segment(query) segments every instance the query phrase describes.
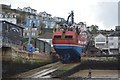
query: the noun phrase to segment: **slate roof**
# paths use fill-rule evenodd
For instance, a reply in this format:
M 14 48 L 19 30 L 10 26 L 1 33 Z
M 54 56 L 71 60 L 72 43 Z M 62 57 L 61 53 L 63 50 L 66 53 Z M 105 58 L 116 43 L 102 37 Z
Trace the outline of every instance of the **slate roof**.
M 110 34 L 107 36 L 119 36 L 120 38 L 120 31 L 115 31 Z

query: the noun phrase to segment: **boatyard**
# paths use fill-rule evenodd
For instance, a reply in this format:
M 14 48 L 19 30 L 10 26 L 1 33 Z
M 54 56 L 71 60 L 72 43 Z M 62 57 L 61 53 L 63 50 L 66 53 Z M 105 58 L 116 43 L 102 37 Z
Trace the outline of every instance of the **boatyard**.
M 55 17 L 54 18 L 52 14 L 46 12 L 46 11 L 37 13 L 37 10 L 30 7 L 24 7 L 23 9 L 19 7 L 16 9 L 11 8 L 11 4 L 9 5 L 4 4 L 0 4 L 2 7 L 2 12 L 0 12 L 0 52 L 1 72 L 0 70 L 1 77 L 0 78 L 3 80 L 31 80 L 35 79 L 42 80 L 93 80 L 120 80 L 120 68 L 119 64 L 120 54 L 120 25 L 114 25 L 114 29 L 107 30 L 105 29 L 101 29 L 101 25 L 98 24 L 93 22 L 91 25 L 88 25 L 90 21 L 85 21 L 89 18 L 86 18 L 82 13 L 82 16 L 79 22 L 76 22 L 76 15 L 79 19 L 79 17 L 76 10 L 69 10 L 71 11 L 63 13 L 64 18 L 62 17 Z M 85 20 L 81 20 L 84 16 Z M 99 23 L 103 26 L 103 22 Z M 62 15 L 62 12 L 58 13 Z

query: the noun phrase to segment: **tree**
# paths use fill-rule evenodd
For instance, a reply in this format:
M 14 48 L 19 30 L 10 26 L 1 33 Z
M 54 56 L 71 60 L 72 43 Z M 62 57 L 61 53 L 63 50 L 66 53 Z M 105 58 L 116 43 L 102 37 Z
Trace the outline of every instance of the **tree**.
M 40 24 L 41 30 L 43 30 L 45 28 L 46 24 L 41 21 Z
M 37 27 L 38 31 L 38 35 L 42 34 L 43 33 L 45 32 L 43 31 L 46 25 L 44 25 L 46 24 L 41 21 L 40 24 L 41 25 Z
M 91 25 L 91 29 L 92 29 L 91 33 L 93 34 L 97 34 L 98 32 L 98 26 L 96 25 Z

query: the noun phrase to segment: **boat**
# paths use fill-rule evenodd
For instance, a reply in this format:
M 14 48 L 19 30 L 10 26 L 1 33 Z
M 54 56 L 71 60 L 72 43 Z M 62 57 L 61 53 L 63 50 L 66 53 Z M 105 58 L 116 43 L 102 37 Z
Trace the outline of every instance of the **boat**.
M 62 62 L 65 63 L 70 63 L 76 61 L 81 61 L 81 54 L 84 53 L 88 42 L 87 40 L 88 38 L 86 32 L 82 31 L 82 32 L 80 31 L 78 26 L 76 25 L 70 25 L 65 26 L 63 28 L 63 26 L 58 29 L 55 29 L 54 33 L 53 34 L 52 39 L 53 47 L 58 55 L 59 55 Z M 74 23 L 73 18 L 73 11 L 71 11 L 71 13 L 68 17 L 69 20 L 70 15 L 71 17 L 72 15 L 71 22 L 72 20 L 72 24 L 74 24 L 73 21 Z M 68 20 L 67 19 L 67 21 L 68 24 Z

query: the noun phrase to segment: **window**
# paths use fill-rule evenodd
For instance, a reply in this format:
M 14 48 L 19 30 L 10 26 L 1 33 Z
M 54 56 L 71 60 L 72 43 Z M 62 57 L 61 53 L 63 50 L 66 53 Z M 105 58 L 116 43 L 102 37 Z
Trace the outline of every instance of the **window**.
M 35 33 L 32 33 L 32 36 L 35 36 Z
M 115 44 L 113 43 L 109 43 L 109 46 L 113 46 Z
M 111 37 L 110 40 L 113 40 L 113 37 Z
M 79 44 L 81 44 L 81 41 L 78 41 Z
M 54 39 L 61 39 L 61 36 L 56 36 L 58 35 L 54 36 Z
M 64 37 L 67 39 L 72 39 L 73 37 L 74 36 L 70 36 L 68 35 Z
M 27 33 L 27 36 L 29 36 L 29 33 Z
M 96 42 L 105 42 L 105 38 L 96 38 Z
M 27 10 L 30 11 L 30 9 Z
M 3 14 L 0 14 L 0 18 L 3 18 Z
M 105 44 L 96 44 L 96 47 L 100 48 L 104 48 L 105 46 Z
M 84 44 L 86 44 L 86 41 L 84 41 Z

